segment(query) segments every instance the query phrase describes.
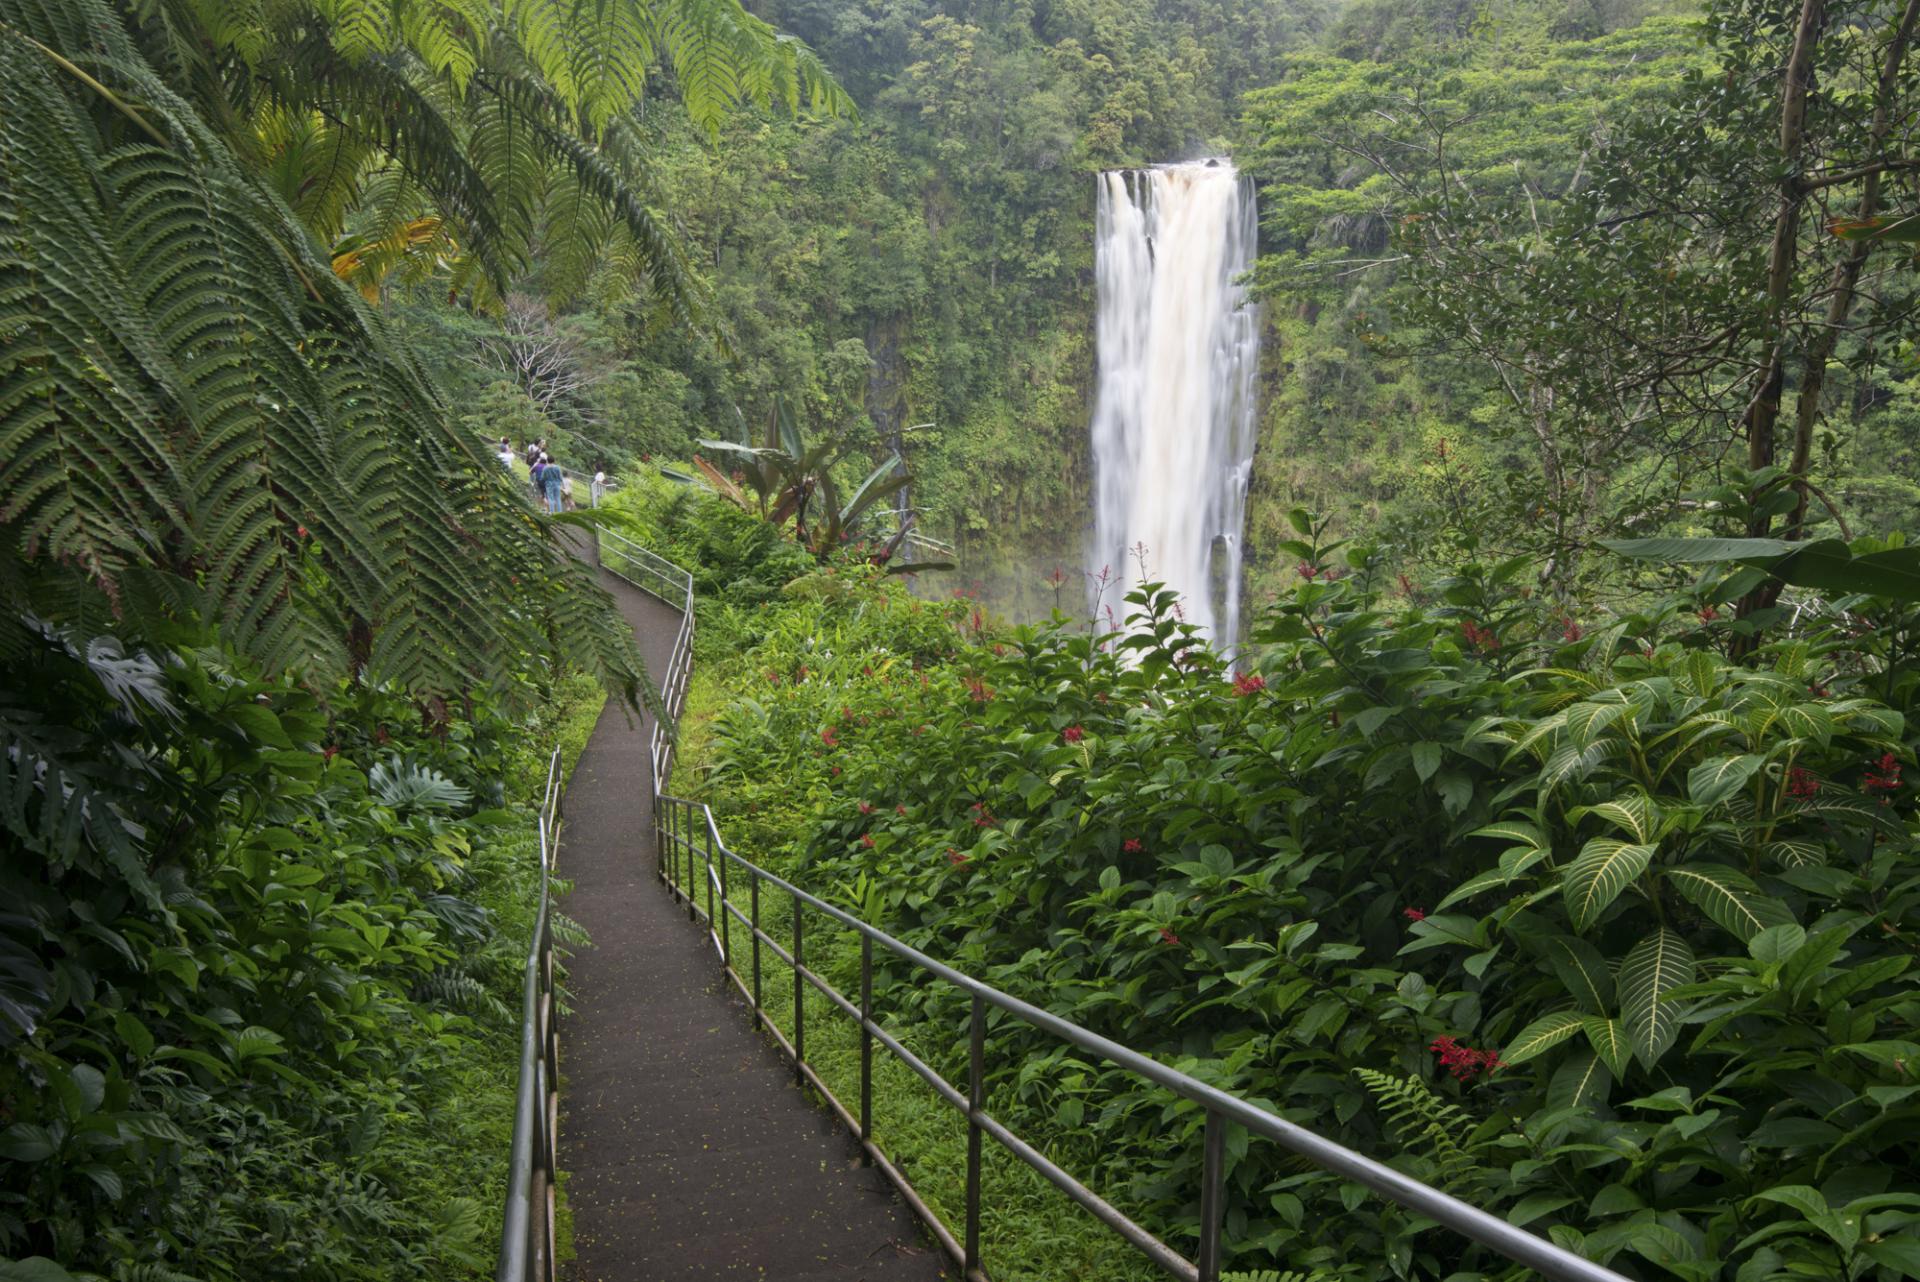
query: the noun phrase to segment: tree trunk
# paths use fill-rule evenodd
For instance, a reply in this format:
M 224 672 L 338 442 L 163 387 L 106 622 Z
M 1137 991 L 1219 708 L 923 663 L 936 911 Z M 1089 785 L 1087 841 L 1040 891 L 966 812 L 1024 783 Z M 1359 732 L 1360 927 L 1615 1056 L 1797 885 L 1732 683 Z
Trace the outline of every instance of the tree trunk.
M 1816 333 L 1806 354 L 1797 398 L 1793 446 L 1789 471 L 1802 478 L 1810 466 L 1811 441 L 1826 378 L 1826 370 L 1854 304 L 1859 278 L 1875 244 L 1871 238 L 1854 241 L 1832 273 L 1828 308 L 1824 327 Z M 1909 0 L 1889 40 L 1879 77 L 1877 99 L 1864 163 L 1876 162 L 1891 130 L 1893 102 L 1900 71 L 1920 15 L 1920 0 Z M 1869 220 L 1879 212 L 1881 176 L 1876 170 L 1865 175 L 1855 218 Z M 1803 537 L 1810 492 L 1805 482 L 1797 482 L 1800 497 L 1783 534 L 1790 539 Z

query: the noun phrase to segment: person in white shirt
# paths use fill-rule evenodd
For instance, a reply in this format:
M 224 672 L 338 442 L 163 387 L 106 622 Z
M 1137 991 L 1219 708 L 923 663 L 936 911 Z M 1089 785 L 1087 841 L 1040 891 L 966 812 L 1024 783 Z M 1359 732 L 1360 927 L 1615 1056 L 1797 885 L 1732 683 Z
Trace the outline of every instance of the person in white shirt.
M 603 469 L 595 472 L 590 486 L 591 504 L 595 509 L 600 506 L 606 492 L 606 475 Z

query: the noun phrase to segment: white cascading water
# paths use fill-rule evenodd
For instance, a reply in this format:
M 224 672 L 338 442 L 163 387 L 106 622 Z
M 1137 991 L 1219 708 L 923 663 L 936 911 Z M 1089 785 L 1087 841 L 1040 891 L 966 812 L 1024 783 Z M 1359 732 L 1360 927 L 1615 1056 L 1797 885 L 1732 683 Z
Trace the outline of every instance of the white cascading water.
M 1124 583 L 1137 573 L 1133 548 L 1145 545 L 1147 575 L 1179 592 L 1184 616 L 1224 650 L 1238 639 L 1245 498 L 1254 442 L 1259 317 L 1237 279 L 1252 266 L 1258 222 L 1252 187 L 1228 161 L 1214 161 L 1100 173 L 1097 214 L 1097 385 L 1092 427 L 1097 509 L 1093 571 L 1108 567 Z

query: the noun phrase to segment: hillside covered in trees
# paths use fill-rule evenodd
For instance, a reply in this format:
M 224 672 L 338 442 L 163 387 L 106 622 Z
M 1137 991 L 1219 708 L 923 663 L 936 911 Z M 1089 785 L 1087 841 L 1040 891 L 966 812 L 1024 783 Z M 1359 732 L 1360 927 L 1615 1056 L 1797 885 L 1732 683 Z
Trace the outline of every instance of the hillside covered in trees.
M 520 1042 L 520 968 L 541 900 L 533 816 L 550 753 L 569 764 L 597 721 L 658 711 L 658 685 L 586 553 L 597 528 L 688 567 L 699 621 L 673 787 L 708 804 L 742 853 L 930 955 L 1482 1206 L 1636 1282 L 1920 1279 L 1917 714 L 1920 692 L 1915 246 L 1920 240 L 1920 0 L 73 0 L 0 0 L 0 1281 L 472 1278 L 493 1272 Z M 1096 174 L 1229 156 L 1260 204 L 1246 285 L 1259 308 L 1241 625 L 1212 637 L 1139 560 L 1091 565 L 1099 356 Z M 1011 1024 L 979 1072 L 991 1111 L 1178 1251 L 1199 1253 L 1201 1110 Z M 1512 1266 L 1351 1183 L 1234 1132 L 1225 1140 L 1225 1260 L 1257 1282 L 1509 1279 Z M 1148 1265 L 1003 1153 L 983 1233 L 994 1278 L 1147 1277 Z M 949 1224 L 968 1199 L 954 1115 L 905 1071 L 881 1079 L 880 1140 Z M 965 999 L 882 961 L 874 1010 L 928 1065 L 966 1079 Z M 612 472 L 589 514 L 532 509 L 518 472 L 540 441 L 573 473 Z M 821 932 L 806 962 L 850 993 L 863 973 L 853 936 Z M 856 1052 L 816 1026 L 818 1069 L 844 1092 Z M 806 1001 L 791 967 L 770 984 L 774 1023 Z

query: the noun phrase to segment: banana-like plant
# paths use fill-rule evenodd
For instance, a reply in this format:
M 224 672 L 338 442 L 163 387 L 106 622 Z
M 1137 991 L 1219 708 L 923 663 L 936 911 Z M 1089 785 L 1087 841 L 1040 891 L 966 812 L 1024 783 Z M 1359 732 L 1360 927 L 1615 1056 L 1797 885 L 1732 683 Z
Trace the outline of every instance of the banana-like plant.
M 741 464 L 731 477 L 708 459 L 696 456 L 695 463 L 711 487 L 724 499 L 779 526 L 793 520 L 795 539 L 823 560 L 852 538 L 863 520 L 883 500 L 905 488 L 912 480 L 899 453 L 891 451 L 844 498 L 832 470 L 852 455 L 853 445 L 830 436 L 809 446 L 787 399 L 776 395 L 760 446 L 710 439 L 700 441 L 701 446 Z M 894 564 L 892 559 L 913 528 L 910 513 L 873 553 L 872 560 L 895 574 L 949 568 L 945 563 Z

